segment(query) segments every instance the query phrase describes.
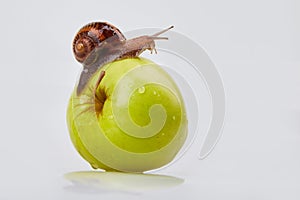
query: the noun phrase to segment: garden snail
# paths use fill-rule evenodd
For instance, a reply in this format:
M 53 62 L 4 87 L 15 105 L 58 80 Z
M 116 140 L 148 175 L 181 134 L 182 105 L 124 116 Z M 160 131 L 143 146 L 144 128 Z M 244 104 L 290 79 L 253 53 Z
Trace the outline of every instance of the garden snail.
M 76 60 L 83 64 L 83 70 L 80 76 L 79 82 L 77 88 L 77 94 L 80 95 L 87 83 L 94 73 L 104 65 L 110 62 L 121 59 L 125 58 L 136 57 L 140 55 L 144 50 L 149 50 L 156 53 L 154 40 L 161 39 L 169 39 L 165 37 L 158 37 L 158 36 L 174 27 L 172 26 L 159 32 L 149 36 L 141 36 L 127 40 L 120 30 L 114 26 L 105 22 L 94 22 L 86 25 L 79 30 L 75 37 L 73 41 L 73 52 L 75 56 Z M 104 70 L 101 74 L 99 81 L 102 79 L 105 74 Z

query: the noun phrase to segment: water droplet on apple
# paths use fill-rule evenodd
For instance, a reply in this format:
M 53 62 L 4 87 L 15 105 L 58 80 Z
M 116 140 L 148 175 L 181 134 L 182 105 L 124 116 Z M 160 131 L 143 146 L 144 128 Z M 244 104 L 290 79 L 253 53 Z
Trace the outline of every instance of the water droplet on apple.
M 108 116 L 108 119 L 113 119 L 113 115 L 109 115 L 111 116 Z
M 174 120 L 177 118 L 174 116 L 171 118 Z
M 162 133 L 162 136 L 166 135 L 164 134 L 166 133 Z
M 158 93 L 155 91 L 152 93 L 155 95 Z
M 139 88 L 138 91 L 138 92 L 142 94 L 143 93 L 145 92 L 145 87 L 143 86 Z

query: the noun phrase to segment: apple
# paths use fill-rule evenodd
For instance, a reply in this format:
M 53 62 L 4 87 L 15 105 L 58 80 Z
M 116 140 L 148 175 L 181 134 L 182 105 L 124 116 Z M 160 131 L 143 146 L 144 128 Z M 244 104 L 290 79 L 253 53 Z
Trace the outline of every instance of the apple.
M 77 95 L 75 87 L 70 99 L 67 112 L 67 122 L 72 142 L 77 150 L 84 159 L 90 163 L 93 168 L 111 171 L 138 172 L 142 172 L 162 167 L 172 161 L 183 145 L 187 136 L 187 121 L 185 108 L 182 96 L 177 86 L 171 76 L 158 65 L 148 59 L 137 57 L 139 58 L 128 58 L 112 62 L 102 67 L 89 81 L 87 86 L 80 95 Z M 96 84 L 103 69 L 105 74 L 99 85 Z

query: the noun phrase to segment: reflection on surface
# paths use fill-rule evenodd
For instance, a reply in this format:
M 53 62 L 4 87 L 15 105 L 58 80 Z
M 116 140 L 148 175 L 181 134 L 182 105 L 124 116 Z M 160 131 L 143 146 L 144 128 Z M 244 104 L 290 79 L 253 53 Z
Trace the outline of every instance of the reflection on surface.
M 70 190 L 70 191 L 79 192 L 95 193 L 102 192 L 117 192 L 138 193 L 148 191 L 159 190 L 168 188 L 176 186 L 181 184 L 185 181 L 183 179 L 175 177 L 163 175 L 143 174 L 112 172 L 86 171 L 81 172 L 73 172 L 65 174 L 65 178 L 73 183 L 65 189 Z

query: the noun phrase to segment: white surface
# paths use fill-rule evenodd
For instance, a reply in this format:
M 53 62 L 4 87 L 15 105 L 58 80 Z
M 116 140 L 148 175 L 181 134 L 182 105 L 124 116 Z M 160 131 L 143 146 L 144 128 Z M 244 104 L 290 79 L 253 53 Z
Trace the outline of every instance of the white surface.
M 165 2 L 161 1 L 114 1 L 89 1 L 50 1 L 46 2 L 34 1 L 2 2 L 0 6 L 1 38 L 1 63 L 0 84 L 1 98 L 0 102 L 1 138 L 0 199 L 121 199 L 284 199 L 300 199 L 300 193 L 300 122 L 300 38 L 300 3 L 296 0 L 258 0 L 246 1 L 230 0 Z M 71 183 L 62 176 L 73 171 L 87 171 L 91 169 L 75 151 L 69 138 L 65 120 L 67 102 L 80 69 L 71 52 L 71 42 L 76 31 L 87 22 L 98 19 L 109 21 L 124 31 L 147 27 L 164 27 L 173 24 L 178 32 L 184 33 L 206 49 L 222 75 L 227 97 L 227 117 L 223 135 L 212 155 L 202 161 L 195 159 L 199 152 L 196 148 L 189 151 L 184 158 L 159 173 L 185 179 L 184 183 L 175 187 L 158 190 L 130 192 L 114 190 L 95 190 L 89 188 L 69 189 Z

